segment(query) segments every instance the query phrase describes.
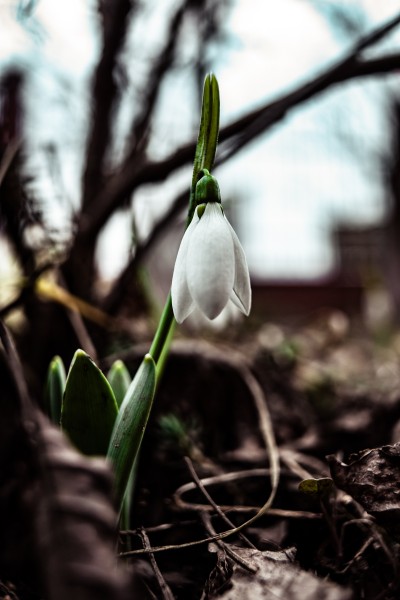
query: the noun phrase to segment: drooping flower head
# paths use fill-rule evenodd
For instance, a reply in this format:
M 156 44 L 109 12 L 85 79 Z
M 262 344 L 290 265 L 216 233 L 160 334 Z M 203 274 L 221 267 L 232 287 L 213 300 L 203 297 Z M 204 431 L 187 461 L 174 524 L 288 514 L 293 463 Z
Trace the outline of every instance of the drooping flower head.
M 215 319 L 229 302 L 233 302 L 244 314 L 248 315 L 251 307 L 251 291 L 248 267 L 243 249 L 236 234 L 225 216 L 221 205 L 218 181 L 205 170 L 203 175 L 196 187 L 196 208 L 193 218 L 184 235 L 177 256 L 172 281 L 171 293 L 173 310 L 176 319 L 179 324 L 197 307 L 209 319 Z

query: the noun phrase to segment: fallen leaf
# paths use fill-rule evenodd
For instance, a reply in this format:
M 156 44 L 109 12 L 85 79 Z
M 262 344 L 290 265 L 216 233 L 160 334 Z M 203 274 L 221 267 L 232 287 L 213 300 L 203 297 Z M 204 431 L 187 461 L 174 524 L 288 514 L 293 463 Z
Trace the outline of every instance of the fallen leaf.
M 218 582 L 219 588 L 208 592 L 207 599 L 230 600 L 350 600 L 353 596 L 351 589 L 342 587 L 334 583 L 321 579 L 309 572 L 303 571 L 295 562 L 295 548 L 290 548 L 284 551 L 275 552 L 269 551 L 259 551 L 254 549 L 237 547 L 230 545 L 229 547 L 253 570 L 251 571 L 240 565 L 227 556 L 223 549 L 218 548 L 218 577 L 211 575 L 211 581 Z M 221 574 L 225 572 L 225 581 L 221 582 Z
M 341 462 L 333 454 L 327 457 L 333 479 L 336 486 L 349 494 L 369 513 L 375 517 L 381 522 L 386 522 L 390 520 L 392 526 L 400 521 L 400 443 L 372 449 L 364 450 L 350 456 L 349 464 Z

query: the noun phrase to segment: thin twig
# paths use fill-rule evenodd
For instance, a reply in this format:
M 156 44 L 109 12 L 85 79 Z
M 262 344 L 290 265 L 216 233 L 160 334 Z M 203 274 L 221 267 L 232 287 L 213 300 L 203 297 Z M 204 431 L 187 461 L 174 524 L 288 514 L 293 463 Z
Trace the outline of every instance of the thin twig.
M 32 291 L 35 286 L 36 282 L 43 273 L 48 270 L 54 268 L 54 263 L 47 262 L 33 271 L 28 277 L 23 279 L 20 287 L 20 291 L 14 299 L 2 307 L 0 309 L 0 319 L 4 318 L 9 312 L 17 308 L 24 303 L 26 296 Z
M 268 409 L 265 403 L 264 395 L 261 387 L 247 365 L 245 356 L 230 349 L 229 354 L 218 351 L 212 346 L 208 344 L 202 344 L 201 351 L 196 343 L 196 347 L 192 346 L 194 354 L 201 352 L 202 357 L 206 357 L 210 361 L 228 366 L 238 372 L 248 389 L 254 402 L 257 413 L 262 437 L 266 447 L 270 465 L 271 490 L 266 501 L 256 514 L 237 527 L 218 534 L 214 537 L 176 545 L 169 545 L 150 548 L 152 552 L 156 552 L 189 547 L 208 542 L 225 538 L 238 533 L 255 522 L 263 515 L 267 513 L 273 502 L 278 488 L 280 470 L 278 449 L 276 445 L 272 424 Z M 135 550 L 119 554 L 123 558 L 143 553 L 143 550 Z
M 263 391 L 258 381 L 251 371 L 244 354 L 231 348 L 228 353 L 219 350 L 210 344 L 204 343 L 200 347 L 197 340 L 196 345 L 190 344 L 184 344 L 194 354 L 201 354 L 201 356 L 211 362 L 232 368 L 240 377 L 245 384 L 249 392 L 257 413 L 258 423 L 269 461 L 270 471 L 271 491 L 268 498 L 257 514 L 240 526 L 221 535 L 225 536 L 237 533 L 254 522 L 260 517 L 268 511 L 272 504 L 276 494 L 279 482 L 280 472 L 279 452 L 276 443 L 271 419 Z
M 10 168 L 12 163 L 18 152 L 21 147 L 21 140 L 17 139 L 14 139 L 7 145 L 0 163 L 0 187 L 7 173 Z
M 200 479 L 197 474 L 195 470 L 192 462 L 189 457 L 184 457 L 185 462 L 196 485 L 205 497 L 209 503 L 221 518 L 229 527 L 234 528 L 235 526 L 231 520 L 227 516 L 215 502 L 208 492 Z M 251 548 L 256 549 L 256 547 L 244 534 L 240 533 L 239 534 L 240 539 Z
M 246 561 L 239 556 L 228 544 L 221 540 L 216 540 L 215 543 L 222 548 L 227 555 L 233 560 L 241 566 L 248 571 L 252 573 L 256 573 L 258 569 L 251 565 Z M 216 532 L 212 525 L 210 515 L 207 513 L 202 513 L 201 516 L 204 525 L 206 529 L 209 534 L 215 536 Z M 253 548 L 257 549 L 253 545 Z
M 170 20 L 168 30 L 165 34 L 165 44 L 160 47 L 157 58 L 153 62 L 152 68 L 150 72 L 150 76 L 142 93 L 139 108 L 140 113 L 136 116 L 132 130 L 132 146 L 127 156 L 127 160 L 137 160 L 137 151 L 143 149 L 147 140 L 149 128 L 155 105 L 158 99 L 164 78 L 173 63 L 175 52 L 180 39 L 180 33 L 184 19 L 186 13 L 191 0 L 184 0 Z
M 336 570 L 335 573 L 341 575 L 346 573 L 351 567 L 364 553 L 368 548 L 374 541 L 372 537 L 368 537 L 366 541 L 364 542 L 356 553 L 346 565 L 345 568 L 344 568 L 340 570 Z
M 298 519 L 321 520 L 323 516 L 322 513 L 316 513 L 308 511 L 298 510 L 288 510 L 276 508 L 270 508 L 267 514 L 271 517 L 287 519 Z M 224 511 L 227 515 L 229 512 L 236 513 L 259 513 L 261 506 L 225 505 L 220 505 L 220 509 Z M 198 512 L 211 512 L 215 510 L 210 505 L 198 503 L 191 503 L 180 500 L 178 506 L 183 510 L 190 510 Z
M 83 350 L 97 363 L 97 352 L 86 327 L 81 316 L 79 312 L 67 308 L 66 312 L 69 320 L 76 336 L 80 347 Z
M 76 336 L 81 348 L 96 362 L 97 360 L 97 351 L 82 317 L 79 311 L 70 309 L 68 308 L 66 312 L 70 322 L 74 330 Z M 66 285 L 65 280 L 59 271 L 58 275 L 60 282 L 65 289 Z
M 287 466 L 300 480 L 312 478 L 314 476 L 310 472 L 300 465 L 296 459 L 294 453 L 286 450 L 286 451 L 281 452 L 281 459 Z
M 215 476 L 205 478 L 200 480 L 202 486 L 210 486 L 228 482 L 232 482 L 253 477 L 265 477 L 270 475 L 270 469 L 248 469 L 250 470 L 244 471 L 226 473 Z M 186 511 L 188 510 L 209 512 L 215 510 L 211 505 L 184 501 L 182 497 L 185 493 L 195 490 L 197 486 L 195 482 L 188 482 L 177 489 L 173 496 L 173 500 L 177 508 Z M 274 517 L 287 518 L 321 519 L 322 514 L 305 511 L 280 509 L 271 507 L 268 511 L 269 515 Z M 219 508 L 226 513 L 230 512 L 243 513 L 258 513 L 261 506 L 241 505 L 219 505 Z M 161 528 L 166 526 L 160 526 Z
M 153 553 L 152 553 L 149 539 L 144 528 L 140 528 L 139 533 L 143 542 L 143 546 L 146 551 L 148 551 L 149 558 L 158 584 L 163 598 L 165 600 L 174 600 L 174 597 L 161 572 L 158 566 Z
M 168 531 L 172 529 L 189 526 L 195 526 L 196 522 L 195 518 L 190 520 L 181 521 L 178 523 L 173 522 L 169 523 L 165 523 L 157 525 L 151 526 L 146 527 L 146 531 L 149 533 L 160 532 Z M 119 530 L 119 536 L 124 537 L 135 535 L 136 536 L 140 535 L 140 528 L 123 530 Z
M 156 242 L 174 221 L 189 199 L 189 189 L 185 189 L 182 193 L 177 196 L 170 208 L 155 224 L 147 239 L 136 247 L 135 252 L 126 265 L 107 296 L 103 302 L 103 309 L 113 314 L 116 312 L 126 296 L 126 292 L 131 284 L 137 276 L 137 270 L 139 266 L 143 261 Z

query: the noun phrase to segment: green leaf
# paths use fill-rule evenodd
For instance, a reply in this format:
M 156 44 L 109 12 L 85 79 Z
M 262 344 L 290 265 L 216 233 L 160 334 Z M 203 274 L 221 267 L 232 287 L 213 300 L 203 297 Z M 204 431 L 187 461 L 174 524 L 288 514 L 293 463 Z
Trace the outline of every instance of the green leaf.
M 54 356 L 48 367 L 45 394 L 45 404 L 46 410 L 53 423 L 60 425 L 62 401 L 66 382 L 66 374 L 63 362 L 60 356 Z
M 130 386 L 122 404 L 116 420 L 109 447 L 107 457 L 113 465 L 115 476 L 115 494 L 118 502 L 121 507 L 126 490 L 130 474 L 136 457 L 138 453 L 149 416 L 154 396 L 156 383 L 156 365 L 151 355 L 147 354 L 144 358 Z
M 330 493 L 333 487 L 333 480 L 330 478 L 320 478 L 318 479 L 307 479 L 300 482 L 299 486 L 299 490 L 307 494 L 312 496 L 321 497 L 325 496 Z
M 132 379 L 126 366 L 121 360 L 116 360 L 112 365 L 107 375 L 107 378 L 112 388 L 119 408 L 121 407 L 124 398 L 132 381 Z M 130 518 L 133 492 L 135 484 L 137 467 L 136 469 L 137 461 L 135 463 L 131 470 L 127 485 L 126 491 L 123 503 L 120 520 L 120 529 L 130 529 Z M 127 548 L 129 548 L 129 539 L 127 543 Z
M 61 414 L 61 426 L 77 449 L 87 455 L 106 455 L 111 434 L 118 411 L 118 407 L 111 387 L 105 376 L 86 353 L 82 350 L 77 350 L 72 361 L 67 379 Z
M 126 366 L 122 360 L 116 360 L 112 365 L 108 373 L 107 374 L 107 378 L 110 384 L 114 394 L 118 407 L 120 407 L 124 398 L 126 394 L 132 379 Z

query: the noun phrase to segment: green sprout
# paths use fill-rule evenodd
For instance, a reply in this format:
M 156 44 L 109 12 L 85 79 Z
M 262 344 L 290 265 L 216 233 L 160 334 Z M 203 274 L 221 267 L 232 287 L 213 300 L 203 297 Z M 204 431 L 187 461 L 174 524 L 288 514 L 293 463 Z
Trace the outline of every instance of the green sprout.
M 82 350 L 77 350 L 72 361 L 67 378 L 61 413 L 61 426 L 75 446 L 83 453 L 89 455 L 105 455 L 118 411 L 118 407 L 111 387 L 105 376 L 86 353 Z
M 116 360 L 112 365 L 110 369 L 107 374 L 107 379 L 113 391 L 119 409 L 131 383 L 132 379 L 126 366 L 122 360 Z

